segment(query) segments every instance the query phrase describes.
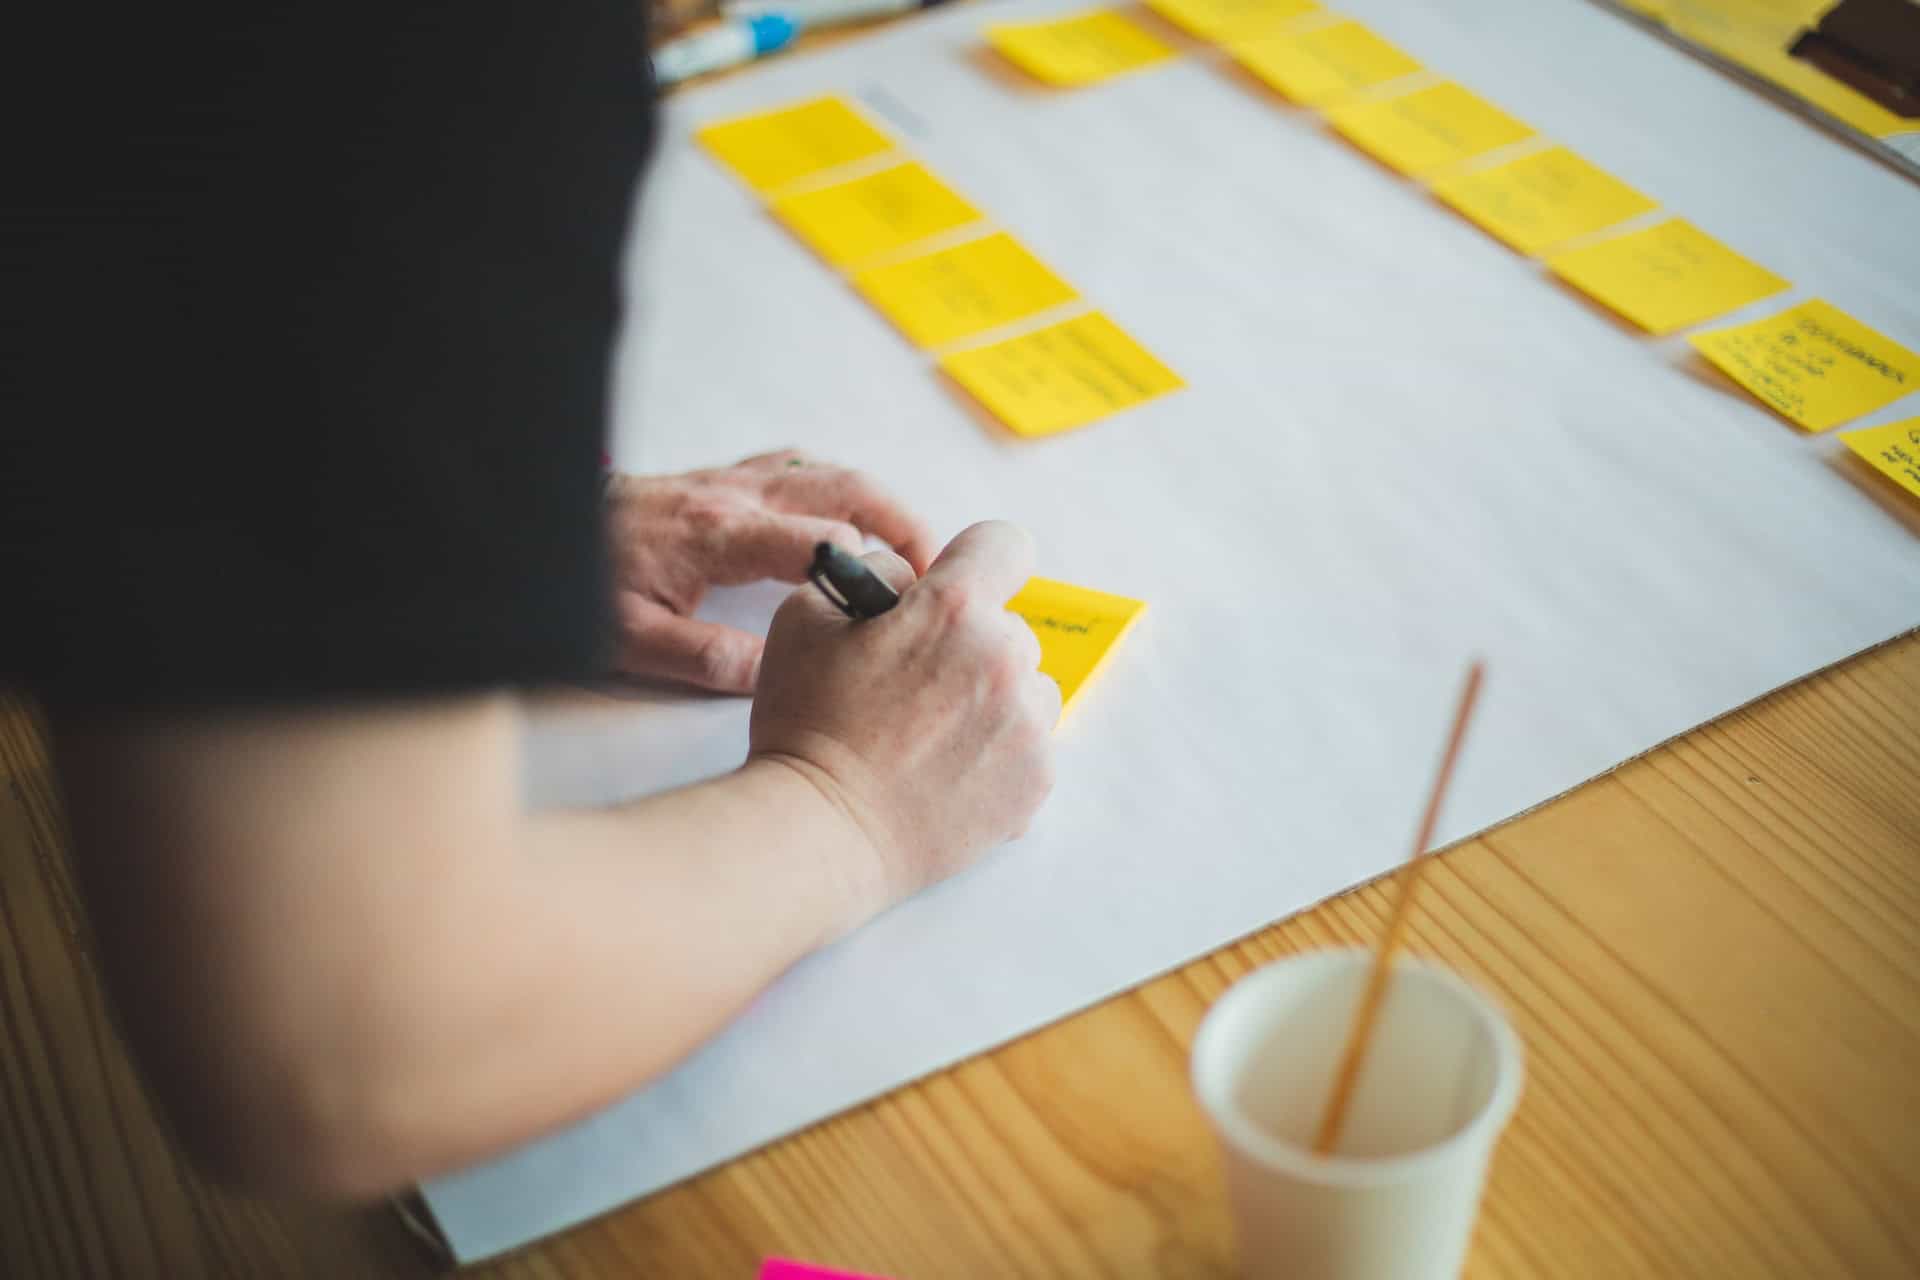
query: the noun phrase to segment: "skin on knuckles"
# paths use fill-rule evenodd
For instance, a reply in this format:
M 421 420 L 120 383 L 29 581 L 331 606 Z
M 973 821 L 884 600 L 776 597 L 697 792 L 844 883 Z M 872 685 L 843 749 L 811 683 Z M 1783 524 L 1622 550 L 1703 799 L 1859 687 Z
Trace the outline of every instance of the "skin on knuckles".
M 710 588 L 770 580 L 803 582 L 816 544 L 825 540 L 859 554 L 869 533 L 887 540 L 915 567 L 930 560 L 931 540 L 923 524 L 862 473 L 817 462 L 792 449 L 751 457 L 731 466 L 660 477 L 614 475 L 607 485 L 608 535 L 613 564 L 621 667 L 631 674 L 670 678 L 727 693 L 751 693 L 759 667 L 762 643 L 758 637 L 693 619 Z
M 900 607 L 876 619 L 850 622 L 803 588 L 788 600 L 776 618 L 751 729 L 752 752 L 797 759 L 817 784 L 824 781 L 867 833 L 895 892 L 909 892 L 964 868 L 992 845 L 1020 834 L 1051 787 L 1050 732 L 1060 706 L 1057 685 L 1037 672 L 1038 642 L 1024 622 L 1004 609 L 1007 582 L 1023 581 L 1029 553 L 1024 535 L 1002 525 L 973 530 L 949 546 L 928 576 L 913 583 L 904 563 L 870 554 L 868 564 L 904 590 Z

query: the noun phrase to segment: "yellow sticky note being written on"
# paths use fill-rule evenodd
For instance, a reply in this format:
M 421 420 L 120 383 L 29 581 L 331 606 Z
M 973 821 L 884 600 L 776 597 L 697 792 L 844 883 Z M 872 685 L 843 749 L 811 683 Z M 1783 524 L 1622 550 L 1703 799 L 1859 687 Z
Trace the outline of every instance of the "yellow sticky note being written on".
M 1085 86 L 1171 58 L 1175 51 L 1137 24 L 1114 11 L 1101 9 L 1061 19 L 1037 22 L 990 24 L 986 38 L 998 52 L 1035 78 L 1047 84 L 1066 87 Z
M 1707 320 L 1789 288 L 1789 283 L 1677 217 L 1646 229 L 1616 236 L 1549 258 L 1549 269 L 1573 286 L 1651 333 L 1660 335 Z
M 1360 148 L 1397 171 L 1410 176 L 1423 176 L 1533 135 L 1533 129 L 1457 83 L 1449 82 L 1390 98 L 1352 104 L 1332 110 L 1328 117 L 1334 128 Z
M 1530 256 L 1578 237 L 1600 231 L 1655 208 L 1656 202 L 1559 145 L 1492 167 L 1435 181 L 1433 191 L 1440 199 L 1513 248 Z
M 771 211 L 831 265 L 846 266 L 908 247 L 924 239 L 981 220 L 982 213 L 917 162 L 909 162 L 851 180 L 774 201 Z
M 1322 105 L 1357 91 L 1396 80 L 1421 69 L 1421 63 L 1359 22 L 1348 21 L 1300 32 L 1271 32 L 1230 42 L 1227 49 L 1238 62 L 1289 100 L 1304 105 Z
M 864 272 L 854 278 L 853 286 L 918 346 L 942 346 L 1024 318 L 1076 298 L 1075 291 L 1005 232 L 996 234 Z
M 1061 685 L 1063 712 L 1108 660 L 1121 639 L 1147 608 L 1144 602 L 1042 578 L 1032 578 L 1006 606 L 1028 623 L 1040 641 L 1042 655 L 1039 670 Z
M 841 97 L 823 97 L 772 111 L 703 126 L 695 135 L 702 146 L 753 190 L 767 192 L 802 178 L 892 150 L 893 143 Z
M 1291 22 L 1304 16 L 1324 12 L 1315 0 L 1146 0 L 1148 7 L 1195 36 L 1211 40 L 1247 33 Z
M 1809 300 L 1778 314 L 1751 323 L 1694 335 L 1688 340 L 1709 361 L 1788 420 L 1807 430 L 1822 431 L 1868 413 L 1920 388 L 1920 356 L 1820 300 Z
M 1183 381 L 1100 313 L 1089 313 L 1003 341 L 951 354 L 940 359 L 939 366 L 1013 431 L 1024 436 L 1044 436 L 1083 426 L 1182 387 Z
M 1843 433 L 1840 438 L 1852 451 L 1915 497 L 1920 499 L 1920 416 L 1899 422 Z

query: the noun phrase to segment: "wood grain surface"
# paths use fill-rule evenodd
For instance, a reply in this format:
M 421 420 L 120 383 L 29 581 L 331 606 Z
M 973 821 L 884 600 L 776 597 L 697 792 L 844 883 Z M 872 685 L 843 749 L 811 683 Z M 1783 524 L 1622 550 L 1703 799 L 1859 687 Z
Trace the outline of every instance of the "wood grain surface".
M 1912 634 L 1697 731 L 1524 818 L 1453 849 L 1427 871 L 1408 946 L 1476 978 L 1506 1003 L 1529 1050 L 1527 1091 L 1495 1163 L 1468 1271 L 1473 1277 L 1920 1276 L 1920 637 Z M 1235 978 L 1277 955 L 1375 937 L 1391 897 L 1377 884 L 1341 897 L 1083 1013 L 560 1238 L 475 1271 L 494 1278 L 750 1277 L 775 1252 L 911 1280 L 951 1277 L 1225 1277 L 1234 1255 L 1215 1152 L 1185 1083 L 1186 1051 L 1203 1011 Z M 123 1053 L 88 957 L 85 923 L 66 870 L 63 821 L 40 739 L 24 706 L 0 704 L 0 1276 L 425 1276 L 439 1269 L 388 1209 L 334 1210 L 253 1201 L 207 1186 L 169 1145 Z

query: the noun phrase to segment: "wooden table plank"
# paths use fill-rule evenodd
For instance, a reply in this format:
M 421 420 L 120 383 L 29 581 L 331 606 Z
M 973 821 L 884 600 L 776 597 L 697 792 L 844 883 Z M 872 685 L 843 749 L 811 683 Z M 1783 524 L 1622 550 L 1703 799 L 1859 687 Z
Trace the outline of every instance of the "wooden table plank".
M 1410 946 L 1485 983 L 1508 1007 L 1529 1049 L 1527 1092 L 1495 1163 L 1469 1274 L 1483 1276 L 1920 1275 L 1920 762 L 1920 636 L 1908 636 L 1698 731 L 1444 857 L 1431 871 L 1412 925 Z M 762 1255 L 779 1251 L 903 1278 L 1231 1275 L 1229 1227 L 1212 1143 L 1186 1088 L 1186 1050 L 1203 1011 L 1235 977 L 1280 954 L 1374 938 L 1389 901 L 1379 884 L 1350 893 L 1065 1021 L 479 1273 L 514 1280 L 627 1276 L 751 1277 Z M 426 1275 L 436 1270 L 388 1211 L 264 1204 L 207 1187 L 166 1142 L 115 1037 L 86 951 L 52 779 L 31 720 L 17 704 L 0 707 L 0 1023 L 0 1275 Z

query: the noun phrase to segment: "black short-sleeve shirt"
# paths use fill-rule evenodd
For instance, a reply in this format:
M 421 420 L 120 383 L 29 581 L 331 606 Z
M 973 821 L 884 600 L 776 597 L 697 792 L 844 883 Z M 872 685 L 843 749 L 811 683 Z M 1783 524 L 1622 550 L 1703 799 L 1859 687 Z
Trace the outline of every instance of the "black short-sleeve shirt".
M 0 456 L 0 682 L 61 699 L 129 706 L 396 696 L 571 678 L 591 673 L 604 650 L 607 609 L 599 492 L 610 356 L 620 314 L 618 257 L 654 114 L 639 2 L 252 3 L 68 8 L 15 47 L 35 65 L 9 96 L 8 292 Z

